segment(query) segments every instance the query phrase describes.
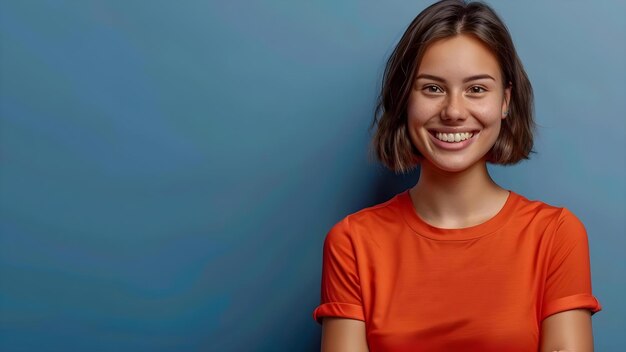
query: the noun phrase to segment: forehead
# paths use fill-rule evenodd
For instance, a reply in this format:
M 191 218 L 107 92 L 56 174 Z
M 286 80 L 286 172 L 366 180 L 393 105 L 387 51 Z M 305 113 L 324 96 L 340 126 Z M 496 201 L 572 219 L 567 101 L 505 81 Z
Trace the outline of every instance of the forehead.
M 488 74 L 497 79 L 497 81 L 501 81 L 501 69 L 497 58 L 486 44 L 477 38 L 471 35 L 460 34 L 455 36 L 438 40 L 428 45 L 424 53 L 418 68 L 418 74 L 425 73 L 439 76 L 450 79 L 459 78 L 481 74 Z

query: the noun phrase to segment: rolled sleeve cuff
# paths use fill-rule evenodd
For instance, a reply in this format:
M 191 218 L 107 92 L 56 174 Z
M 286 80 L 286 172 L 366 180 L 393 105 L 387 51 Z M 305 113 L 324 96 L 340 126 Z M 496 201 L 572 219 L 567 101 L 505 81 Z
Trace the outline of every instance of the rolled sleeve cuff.
M 575 309 L 589 309 L 592 315 L 602 309 L 602 307 L 598 300 L 592 294 L 578 294 L 575 295 L 564 297 L 551 301 L 544 305 L 542 315 L 542 320 L 551 315 L 564 311 Z
M 325 303 L 320 305 L 314 310 L 313 314 L 313 318 L 320 324 L 322 324 L 322 318 L 327 316 L 334 317 L 348 318 L 353 319 L 365 321 L 362 307 L 360 305 L 345 303 L 330 302 L 332 303 Z

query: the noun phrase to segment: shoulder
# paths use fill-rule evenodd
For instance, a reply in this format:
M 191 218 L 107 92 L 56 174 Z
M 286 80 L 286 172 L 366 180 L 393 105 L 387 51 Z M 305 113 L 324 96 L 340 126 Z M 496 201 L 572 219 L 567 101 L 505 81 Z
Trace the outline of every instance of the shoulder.
M 545 217 L 552 221 L 556 222 L 564 220 L 569 221 L 578 221 L 578 219 L 571 211 L 564 207 L 555 205 L 539 200 L 529 199 L 522 195 L 512 192 L 517 201 L 516 208 L 516 213 L 521 216 L 538 217 Z
M 367 207 L 346 216 L 345 220 L 355 223 L 359 223 L 380 220 L 394 214 L 400 215 L 400 211 L 402 207 L 403 200 L 407 196 L 406 191 L 396 195 L 390 199 L 381 203 Z
M 565 207 L 557 206 L 538 200 L 530 200 L 520 194 L 514 194 L 517 198 L 516 214 L 518 218 L 522 218 L 531 223 L 540 224 L 549 232 L 554 234 L 565 233 L 584 233 L 585 229 L 583 224 L 579 218 L 571 211 Z
M 402 221 L 402 210 L 407 192 L 403 192 L 396 195 L 390 199 L 384 202 L 364 208 L 346 216 L 334 225 L 329 232 L 327 236 L 327 240 L 340 240 L 377 229 L 388 227 L 394 223 L 396 224 Z
M 558 217 L 563 208 L 558 206 L 553 205 L 540 200 L 526 198 L 526 197 L 520 194 L 514 192 L 510 192 L 517 198 L 517 211 L 521 213 L 530 214 L 540 214 L 546 216 Z

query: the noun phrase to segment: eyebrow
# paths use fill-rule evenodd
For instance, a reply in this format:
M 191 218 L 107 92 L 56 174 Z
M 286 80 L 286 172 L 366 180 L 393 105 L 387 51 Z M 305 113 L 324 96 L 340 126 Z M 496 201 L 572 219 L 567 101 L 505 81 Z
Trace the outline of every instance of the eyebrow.
M 463 78 L 463 83 L 466 83 L 472 81 L 483 79 L 490 79 L 494 81 L 497 81 L 493 77 L 487 74 L 478 74 L 480 75 L 476 75 L 468 77 L 464 79 Z M 428 74 L 421 74 L 416 77 L 416 80 L 421 79 L 428 79 L 440 82 L 445 83 L 445 79 L 444 79 L 440 77 Z

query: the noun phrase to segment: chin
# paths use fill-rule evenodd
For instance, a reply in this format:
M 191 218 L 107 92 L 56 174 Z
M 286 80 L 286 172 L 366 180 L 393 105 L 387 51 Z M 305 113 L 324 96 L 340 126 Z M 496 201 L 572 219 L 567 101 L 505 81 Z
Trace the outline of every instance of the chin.
M 484 162 L 481 160 L 469 160 L 466 158 L 458 158 L 458 160 L 451 160 L 457 158 L 452 158 L 445 160 L 439 160 L 435 159 L 431 159 L 423 160 L 429 163 L 433 167 L 442 171 L 450 173 L 458 173 L 463 172 L 476 166 Z

